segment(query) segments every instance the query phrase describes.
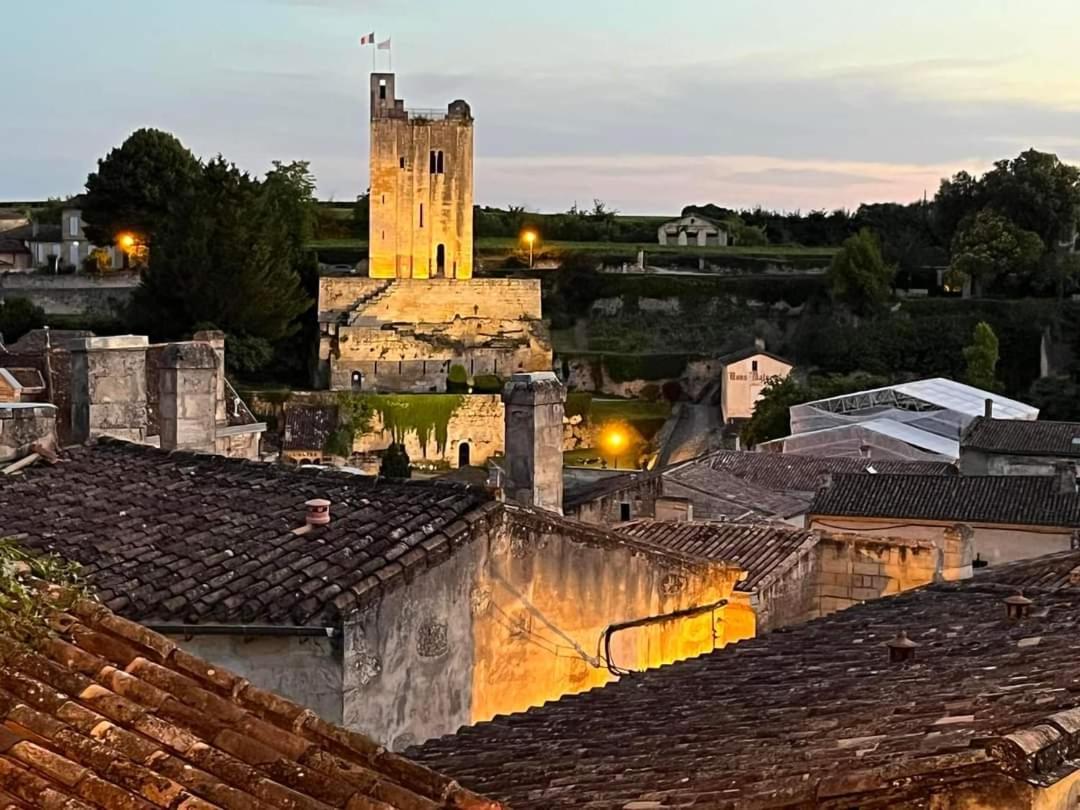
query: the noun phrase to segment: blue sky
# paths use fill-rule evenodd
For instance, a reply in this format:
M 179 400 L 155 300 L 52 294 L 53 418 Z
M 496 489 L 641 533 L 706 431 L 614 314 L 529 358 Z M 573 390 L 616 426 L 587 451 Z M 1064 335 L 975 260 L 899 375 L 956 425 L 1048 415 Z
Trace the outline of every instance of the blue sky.
M 597 197 L 626 212 L 669 213 L 692 201 L 805 210 L 933 194 L 939 178 L 961 168 L 978 169 L 1032 145 L 1080 162 L 1080 51 L 1073 42 L 1080 25 L 1080 5 L 1071 0 L 915 0 L 894 4 L 831 0 L 667 0 L 550 0 L 531 4 L 489 0 L 54 0 L 36 3 L 4 1 L 5 42 L 0 54 L 7 112 L 0 120 L 0 200 L 76 194 L 97 159 L 139 125 L 171 130 L 201 157 L 222 153 L 252 172 L 263 172 L 273 159 L 310 159 L 322 196 L 348 201 L 367 186 L 367 79 L 373 53 L 357 45 L 362 32 L 392 37 L 399 92 L 411 106 L 438 107 L 459 96 L 471 102 L 477 121 L 477 202 L 494 205 L 521 204 L 535 210 L 561 210 Z

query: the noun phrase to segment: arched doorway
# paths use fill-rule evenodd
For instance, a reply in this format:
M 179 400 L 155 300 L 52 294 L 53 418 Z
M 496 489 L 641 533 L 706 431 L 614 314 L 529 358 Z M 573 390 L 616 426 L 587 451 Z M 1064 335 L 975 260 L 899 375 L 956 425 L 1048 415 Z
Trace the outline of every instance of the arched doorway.
M 470 447 L 468 442 L 460 442 L 458 450 L 458 467 L 466 467 L 470 465 L 470 458 L 471 454 Z
M 437 247 L 436 262 L 436 275 L 440 278 L 445 277 L 446 265 L 446 256 L 445 245 L 440 243 Z

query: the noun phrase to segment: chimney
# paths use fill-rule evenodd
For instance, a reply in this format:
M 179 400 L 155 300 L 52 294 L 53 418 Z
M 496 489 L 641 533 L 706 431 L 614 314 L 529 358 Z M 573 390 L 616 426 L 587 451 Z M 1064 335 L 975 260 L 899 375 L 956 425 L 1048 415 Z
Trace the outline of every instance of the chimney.
M 915 649 L 920 645 L 908 638 L 906 631 L 900 630 L 895 638 L 885 644 L 889 649 L 889 660 L 893 663 L 902 663 L 912 661 L 915 656 Z
M 85 338 L 74 341 L 68 346 L 71 356 L 71 440 L 76 443 L 83 443 L 96 436 L 110 436 L 138 443 L 145 442 L 147 430 L 146 354 L 149 344 L 147 336 L 122 336 Z
M 1076 469 L 1073 463 L 1062 461 L 1056 461 L 1054 464 L 1054 474 L 1057 484 L 1057 490 L 1059 494 L 1068 495 L 1077 493 L 1076 473 Z
M 872 455 L 871 446 L 867 444 L 862 444 L 860 447 L 860 456 L 864 459 L 870 459 Z
M 765 351 L 766 347 L 766 343 L 765 339 L 760 337 L 755 337 L 754 342 L 755 348 L 760 351 Z
M 305 502 L 306 511 L 305 520 L 306 525 L 311 526 L 323 526 L 330 523 L 330 511 L 331 501 L 323 499 L 310 499 Z
M 198 342 L 182 342 L 167 345 L 161 357 L 159 372 L 159 415 L 161 448 L 165 450 L 180 449 L 213 454 L 216 449 L 216 373 L 218 357 L 210 344 Z
M 993 410 L 994 404 L 992 398 L 987 397 L 984 402 L 984 418 L 989 419 L 993 419 Z
M 1017 590 L 1015 594 L 1005 599 L 1007 618 L 1012 621 L 1020 621 L 1029 617 L 1031 608 L 1034 603 L 1031 599 L 1024 597 L 1021 590 Z
M 218 424 L 228 424 L 227 403 L 225 392 L 225 332 L 208 330 L 196 332 L 193 336 L 193 341 L 208 343 L 213 349 L 217 357 L 217 368 L 215 385 L 216 399 L 215 418 Z
M 825 489 L 831 487 L 832 483 L 832 472 L 828 469 L 823 469 L 818 471 L 817 476 L 817 489 Z
M 668 496 L 663 496 L 655 500 L 655 521 L 693 522 L 693 502 L 687 498 Z
M 566 390 L 553 372 L 515 373 L 504 388 L 502 396 L 505 407 L 505 430 L 504 439 L 506 472 L 505 491 L 508 500 L 562 514 L 563 478 L 563 430 Z

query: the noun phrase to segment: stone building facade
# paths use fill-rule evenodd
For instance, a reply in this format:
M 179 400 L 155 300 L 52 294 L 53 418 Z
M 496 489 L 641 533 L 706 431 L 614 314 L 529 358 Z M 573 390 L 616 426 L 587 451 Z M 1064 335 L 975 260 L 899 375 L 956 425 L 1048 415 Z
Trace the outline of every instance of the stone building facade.
M 372 73 L 371 78 L 370 196 L 369 271 L 371 278 L 470 279 L 473 273 L 473 119 L 469 105 L 463 100 L 452 101 L 445 110 L 423 110 L 406 108 L 403 100 L 396 97 L 396 82 L 394 73 Z

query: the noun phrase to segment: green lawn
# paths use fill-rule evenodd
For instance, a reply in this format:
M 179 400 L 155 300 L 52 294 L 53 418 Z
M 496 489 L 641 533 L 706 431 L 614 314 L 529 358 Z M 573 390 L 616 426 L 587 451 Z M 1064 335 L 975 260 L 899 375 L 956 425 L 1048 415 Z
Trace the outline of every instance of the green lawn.
M 641 400 L 603 399 L 594 397 L 591 404 L 590 420 L 594 423 L 601 423 L 609 421 L 624 421 L 633 422 L 639 420 L 666 419 L 670 415 L 671 406 L 667 401 L 649 402 Z

